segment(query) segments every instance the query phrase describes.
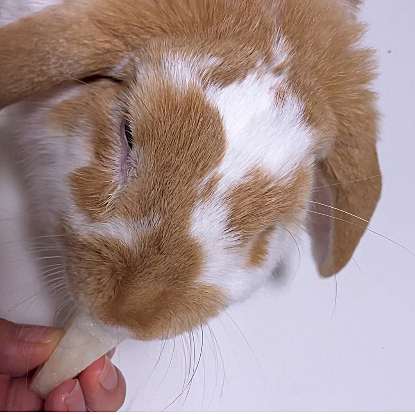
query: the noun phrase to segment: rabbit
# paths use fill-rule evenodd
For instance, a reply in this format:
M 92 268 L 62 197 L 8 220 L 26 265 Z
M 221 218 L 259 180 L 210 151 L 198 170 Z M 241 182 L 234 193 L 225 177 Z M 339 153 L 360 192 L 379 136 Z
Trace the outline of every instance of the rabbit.
M 289 255 L 291 238 L 306 229 L 311 236 L 312 251 L 320 276 L 327 277 L 339 272 L 349 261 L 373 213 L 381 193 L 381 178 L 376 149 L 378 116 L 375 93 L 371 88 L 376 66 L 372 50 L 359 45 L 365 29 L 356 16 L 360 1 L 312 0 L 199 0 L 117 1 L 95 0 L 54 4 L 0 28 L 0 55 L 8 57 L 0 62 L 0 95 L 1 117 L 15 133 L 10 136 L 23 147 L 35 195 L 34 202 L 48 232 L 53 233 L 63 253 L 66 287 L 77 308 L 95 316 L 104 324 L 126 330 L 132 338 L 143 340 L 171 337 L 207 322 L 235 302 L 243 301 L 280 270 Z

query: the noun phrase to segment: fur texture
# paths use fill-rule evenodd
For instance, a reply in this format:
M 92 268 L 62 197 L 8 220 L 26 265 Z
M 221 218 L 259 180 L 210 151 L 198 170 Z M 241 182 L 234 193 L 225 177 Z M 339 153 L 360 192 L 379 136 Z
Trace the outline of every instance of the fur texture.
M 376 123 L 375 94 L 369 89 L 373 74 L 372 51 L 358 46 L 364 29 L 354 16 L 356 1 L 349 4 L 332 0 L 200 0 L 122 1 L 96 0 L 52 6 L 0 29 L 5 41 L 0 44 L 0 54 L 9 58 L 1 62 L 0 105 L 5 105 L 31 93 L 59 84 L 73 77 L 101 74 L 107 77 L 88 78 L 83 86 L 68 85 L 36 99 L 40 106 L 20 102 L 2 113 L 9 122 L 22 124 L 16 138 L 25 146 L 42 210 L 58 235 L 65 257 L 68 287 L 78 307 L 89 310 L 107 324 L 130 329 L 138 339 L 172 336 L 206 322 L 228 305 L 249 295 L 284 263 L 291 235 L 307 224 L 313 237 L 313 250 L 320 273 L 325 276 L 338 272 L 349 260 L 379 199 L 381 183 L 376 153 Z M 36 47 L 24 42 L 30 34 L 36 42 Z

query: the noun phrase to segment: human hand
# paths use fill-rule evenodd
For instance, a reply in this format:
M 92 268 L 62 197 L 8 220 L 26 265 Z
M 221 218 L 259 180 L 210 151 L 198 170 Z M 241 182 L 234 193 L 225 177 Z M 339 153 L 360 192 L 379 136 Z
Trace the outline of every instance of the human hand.
M 45 400 L 29 389 L 31 379 L 37 367 L 46 361 L 58 343 L 63 334 L 62 330 L 45 327 L 15 324 L 0 318 L 0 411 L 87 411 L 115 411 L 120 408 L 125 398 L 126 386 L 125 381 L 121 373 L 111 362 L 109 356 L 105 355 L 86 368 L 77 378 L 66 381 L 54 389 Z

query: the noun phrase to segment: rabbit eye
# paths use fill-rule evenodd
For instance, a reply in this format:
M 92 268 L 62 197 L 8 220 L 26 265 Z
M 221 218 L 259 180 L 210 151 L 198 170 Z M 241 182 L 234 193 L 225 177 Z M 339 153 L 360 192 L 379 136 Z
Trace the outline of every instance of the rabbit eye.
M 130 151 L 133 147 L 133 137 L 132 128 L 130 122 L 126 119 L 124 122 L 124 136 L 127 143 L 130 149 Z
M 126 117 L 121 120 L 119 136 L 120 146 L 120 155 L 119 162 L 121 173 L 121 182 L 126 183 L 130 174 L 132 167 L 132 159 L 133 155 L 132 151 L 134 146 L 133 133 L 133 129 L 130 121 Z

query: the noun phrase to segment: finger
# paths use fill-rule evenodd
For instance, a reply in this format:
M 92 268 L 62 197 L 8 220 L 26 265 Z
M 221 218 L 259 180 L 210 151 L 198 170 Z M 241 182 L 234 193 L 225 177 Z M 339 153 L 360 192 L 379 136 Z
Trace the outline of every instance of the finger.
M 43 407 L 43 401 L 36 393 L 28 389 L 28 382 L 27 378 L 12 378 L 8 375 L 0 375 L 0 411 L 27 412 L 40 411 Z
M 82 390 L 79 381 L 76 379 L 71 379 L 63 383 L 56 388 L 50 393 L 45 402 L 45 411 L 52 412 L 86 412 L 86 407 L 85 402 Z
M 84 395 L 87 408 L 91 411 L 117 411 L 122 405 L 124 401 L 126 392 L 126 385 L 125 380 L 121 373 L 111 362 L 109 358 L 105 355 L 96 361 L 87 368 L 79 375 L 79 379 Z
M 58 343 L 63 334 L 62 330 L 46 327 L 27 325 L 19 325 L 0 318 L 0 373 L 7 374 L 14 376 L 20 376 L 24 375 L 30 370 L 42 364 L 50 355 Z

